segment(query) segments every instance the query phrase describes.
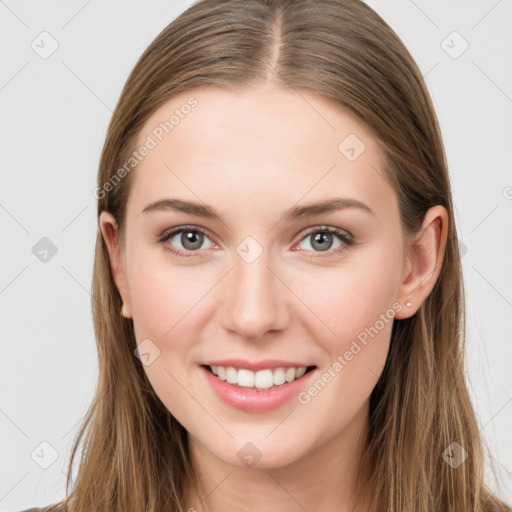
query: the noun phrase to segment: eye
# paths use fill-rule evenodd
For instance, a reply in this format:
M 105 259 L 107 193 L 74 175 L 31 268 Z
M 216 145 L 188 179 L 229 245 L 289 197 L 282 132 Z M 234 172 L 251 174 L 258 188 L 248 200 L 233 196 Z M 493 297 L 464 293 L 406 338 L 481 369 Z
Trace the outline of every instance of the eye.
M 301 240 L 301 243 L 310 239 L 309 245 L 315 253 L 327 253 L 326 257 L 341 252 L 354 244 L 353 237 L 347 232 L 339 228 L 326 226 L 322 226 L 309 231 Z M 336 238 L 341 242 L 334 246 Z M 325 256 L 322 254 L 316 254 L 312 257 L 319 256 Z M 334 247 L 335 250 L 329 250 Z
M 205 249 L 215 246 L 210 240 L 206 232 L 201 229 L 194 226 L 183 226 L 172 230 L 165 233 L 159 240 L 164 246 L 164 249 L 180 257 L 188 257 L 193 256 L 195 252 L 199 253 L 201 249 Z M 321 226 L 311 230 L 303 236 L 299 244 L 309 239 L 312 239 L 309 244 L 315 254 L 311 257 L 324 256 L 329 256 L 340 253 L 349 247 L 355 244 L 352 235 L 342 229 L 328 226 Z M 203 245 L 205 241 L 210 241 L 210 244 L 205 247 Z M 336 238 L 339 240 L 336 246 Z M 308 251 L 312 250 L 305 248 Z
M 159 241 L 164 244 L 164 248 L 170 252 L 179 256 L 188 257 L 192 256 L 194 252 L 198 252 L 200 249 L 204 249 L 212 246 L 213 244 L 203 248 L 204 241 L 209 239 L 206 233 L 200 229 L 192 226 L 183 226 L 166 233 L 165 233 Z

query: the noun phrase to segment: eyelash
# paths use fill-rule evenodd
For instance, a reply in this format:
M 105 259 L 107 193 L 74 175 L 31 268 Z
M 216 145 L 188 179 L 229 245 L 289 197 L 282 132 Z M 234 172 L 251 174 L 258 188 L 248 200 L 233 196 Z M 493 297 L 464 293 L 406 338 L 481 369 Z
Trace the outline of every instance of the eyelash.
M 342 229 L 329 226 L 321 226 L 313 229 L 304 234 L 298 243 L 301 242 L 309 236 L 319 233 L 327 233 L 336 235 L 345 244 L 333 250 L 328 250 L 324 252 L 327 254 L 321 254 L 322 251 L 312 251 L 316 255 L 312 257 L 328 257 L 342 252 L 355 244 L 353 237 L 349 233 Z M 166 242 L 176 235 L 187 231 L 200 233 L 210 238 L 208 234 L 203 230 L 194 226 L 180 226 L 182 227 L 165 232 L 158 241 L 163 244 L 165 250 L 179 257 L 190 257 L 195 255 L 199 251 L 194 251 L 184 252 L 175 248 Z

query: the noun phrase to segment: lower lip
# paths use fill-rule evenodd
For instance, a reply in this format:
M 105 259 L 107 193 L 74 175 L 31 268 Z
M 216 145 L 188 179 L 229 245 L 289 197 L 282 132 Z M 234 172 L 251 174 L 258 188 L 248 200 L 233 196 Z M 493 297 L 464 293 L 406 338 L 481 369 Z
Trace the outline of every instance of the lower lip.
M 300 392 L 310 380 L 312 374 L 315 373 L 315 369 L 306 373 L 301 377 L 291 382 L 287 383 L 267 389 L 260 390 L 255 388 L 243 387 L 230 384 L 220 379 L 203 366 L 200 368 L 212 389 L 223 402 L 237 409 L 248 412 L 262 412 L 278 408 Z

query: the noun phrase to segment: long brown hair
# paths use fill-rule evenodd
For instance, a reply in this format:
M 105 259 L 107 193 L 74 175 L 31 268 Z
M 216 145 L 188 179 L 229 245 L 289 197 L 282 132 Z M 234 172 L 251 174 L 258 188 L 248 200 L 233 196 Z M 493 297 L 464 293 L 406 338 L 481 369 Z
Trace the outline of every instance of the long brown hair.
M 442 204 L 448 211 L 448 237 L 441 273 L 431 293 L 412 318 L 394 321 L 390 349 L 384 370 L 370 397 L 370 424 L 361 468 L 372 469 L 364 491 L 371 496 L 368 511 L 460 512 L 511 511 L 484 483 L 483 442 L 467 389 L 464 363 L 465 309 L 461 264 L 445 153 L 437 118 L 421 72 L 397 35 L 377 13 L 360 0 L 200 0 L 180 15 L 158 35 L 138 60 L 125 85 L 109 125 L 98 171 L 98 214 L 107 209 L 118 222 L 121 245 L 124 241 L 126 206 L 133 172 L 118 174 L 134 149 L 141 128 L 151 114 L 177 93 L 214 84 L 228 89 L 266 82 L 296 90 L 306 90 L 330 99 L 353 114 L 369 129 L 385 154 L 385 171 L 398 194 L 403 232 L 413 234 L 419 229 L 427 209 Z M 98 228 L 92 288 L 92 304 L 99 363 L 99 376 L 95 396 L 74 442 L 67 482 L 67 499 L 45 510 L 68 510 L 74 512 L 155 512 L 183 510 L 183 476 L 193 474 L 187 446 L 187 432 L 164 406 L 152 388 L 134 351 L 136 344 L 132 320 L 120 316 L 121 298 L 112 276 L 107 247 Z M 455 441 L 470 455 L 457 469 L 446 462 L 442 454 Z M 76 478 L 71 475 L 80 443 L 84 442 Z

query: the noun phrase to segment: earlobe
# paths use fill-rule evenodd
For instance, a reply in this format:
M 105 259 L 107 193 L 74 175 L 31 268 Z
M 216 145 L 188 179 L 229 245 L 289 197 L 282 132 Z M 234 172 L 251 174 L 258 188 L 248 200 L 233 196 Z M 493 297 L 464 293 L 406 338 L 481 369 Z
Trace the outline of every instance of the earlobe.
M 106 211 L 102 211 L 99 217 L 99 227 L 108 250 L 109 257 L 112 274 L 123 302 L 122 315 L 128 318 L 132 317 L 129 291 L 122 251 L 119 242 L 117 222 L 112 214 Z
M 406 253 L 403 279 L 399 289 L 397 299 L 404 307 L 395 317 L 399 319 L 408 318 L 416 312 L 432 290 L 438 278 L 442 266 L 448 231 L 448 217 L 446 209 L 440 205 L 436 205 L 427 211 L 420 231 L 411 239 L 406 248 Z

